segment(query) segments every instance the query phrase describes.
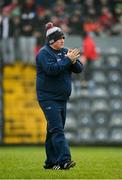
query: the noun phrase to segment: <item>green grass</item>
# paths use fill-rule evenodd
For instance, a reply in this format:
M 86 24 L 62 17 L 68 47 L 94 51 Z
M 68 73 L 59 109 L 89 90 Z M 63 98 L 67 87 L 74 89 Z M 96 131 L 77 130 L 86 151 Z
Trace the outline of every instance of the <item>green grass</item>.
M 75 160 L 77 164 L 77 166 L 72 169 L 68 170 L 58 170 L 60 171 L 52 170 L 44 170 L 42 166 L 45 158 L 45 152 L 43 147 L 0 147 L 0 179 L 121 179 L 122 177 L 122 148 L 102 147 L 72 147 L 71 150 L 73 160 Z

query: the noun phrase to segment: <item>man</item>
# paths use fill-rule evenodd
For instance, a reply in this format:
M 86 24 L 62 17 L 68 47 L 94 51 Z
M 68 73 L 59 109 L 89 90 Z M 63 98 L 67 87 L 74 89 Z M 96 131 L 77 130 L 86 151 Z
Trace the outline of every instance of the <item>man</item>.
M 3 61 L 4 64 L 8 64 L 13 65 L 15 61 L 15 55 L 14 38 L 14 31 L 13 27 L 14 27 L 12 19 L 10 16 L 10 8 L 7 6 L 2 9 L 2 16 L 0 18 L 0 39 L 1 49 Z
M 88 32 L 84 31 L 82 34 L 83 41 L 82 44 L 82 54 L 86 60 L 85 68 L 83 69 L 85 69 L 84 72 L 84 80 L 88 81 L 91 80 L 92 76 L 91 69 L 91 65 L 93 61 L 97 60 L 98 56 L 97 49 L 96 51 L 96 46 L 95 42 Z
M 73 50 L 64 48 L 64 41 L 65 37 L 62 31 L 59 27 L 56 27 L 50 22 L 46 24 L 46 33 L 47 43 L 40 51 L 37 55 L 36 60 L 37 76 L 36 85 L 37 95 L 38 101 L 45 115 L 47 122 L 47 133 L 45 145 L 47 158 L 45 162 L 44 169 L 69 169 L 75 166 L 75 162 L 71 160 L 71 156 L 68 144 L 65 138 L 64 134 L 64 130 L 66 115 L 66 105 L 68 100 L 71 93 L 71 72 L 78 73 L 82 72 L 83 64 L 77 59 L 80 57 L 80 53 L 78 49 Z

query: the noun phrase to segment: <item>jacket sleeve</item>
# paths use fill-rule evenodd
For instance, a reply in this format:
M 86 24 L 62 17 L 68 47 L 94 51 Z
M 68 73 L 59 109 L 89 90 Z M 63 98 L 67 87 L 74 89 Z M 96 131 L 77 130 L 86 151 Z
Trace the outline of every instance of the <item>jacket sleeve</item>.
M 77 59 L 75 64 L 72 64 L 71 69 L 71 71 L 75 73 L 79 73 L 82 72 L 83 68 L 83 64 L 78 60 Z
M 67 57 L 66 57 L 63 59 L 57 62 L 54 61 L 56 60 L 52 58 L 52 60 L 50 57 L 50 59 L 43 54 L 40 54 L 37 58 L 37 60 L 40 65 L 47 75 L 50 75 L 55 76 L 59 74 L 65 70 L 68 69 L 69 66 L 71 66 L 71 62 L 69 58 Z

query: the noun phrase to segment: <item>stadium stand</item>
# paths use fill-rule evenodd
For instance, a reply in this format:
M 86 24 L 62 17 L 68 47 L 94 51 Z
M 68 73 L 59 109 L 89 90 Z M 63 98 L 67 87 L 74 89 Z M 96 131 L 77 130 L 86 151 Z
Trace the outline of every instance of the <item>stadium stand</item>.
M 3 133 L 2 135 L 3 132 L 3 72 L 2 61 L 0 57 L 0 145 L 2 142 Z
M 39 143 L 43 143 L 45 138 L 45 126 L 46 124 L 44 120 L 45 119 L 43 113 L 39 111 L 38 105 L 36 100 L 35 87 L 35 69 L 32 67 L 23 68 L 20 64 L 16 64 L 12 67 L 7 65 L 4 69 L 4 80 L 3 84 L 4 90 L 4 110 L 5 108 L 4 115 L 5 119 L 4 136 L 4 143 L 10 144 L 27 143 L 34 143 L 32 144 Z
M 121 89 L 122 85 L 122 81 L 121 77 L 122 73 L 122 69 L 120 63 L 122 61 L 122 57 L 120 53 L 115 53 L 115 54 L 108 51 L 108 53 L 102 54 L 99 61 L 100 62 L 96 61 L 92 64 L 91 70 L 92 69 L 93 78 L 92 79 L 94 86 L 92 86 L 92 91 L 87 91 L 90 86 L 87 86 L 86 89 L 87 93 L 85 95 L 81 93 L 80 100 L 75 85 L 75 79 L 73 83 L 73 85 L 75 94 L 75 98 L 77 99 L 76 107 L 74 104 L 74 113 L 77 112 L 77 117 L 74 118 L 74 122 L 78 121 L 78 127 L 76 131 L 77 132 L 77 139 L 78 139 L 77 143 L 80 144 L 116 144 L 122 143 L 122 94 Z M 81 92 L 82 90 L 82 79 L 81 81 Z M 71 105 L 74 102 L 70 101 Z M 92 82 L 88 82 L 88 84 L 90 83 Z M 72 139 L 71 137 L 71 141 L 72 143 Z M 73 124 L 73 119 L 72 122 Z M 69 140 L 70 142 L 70 137 Z

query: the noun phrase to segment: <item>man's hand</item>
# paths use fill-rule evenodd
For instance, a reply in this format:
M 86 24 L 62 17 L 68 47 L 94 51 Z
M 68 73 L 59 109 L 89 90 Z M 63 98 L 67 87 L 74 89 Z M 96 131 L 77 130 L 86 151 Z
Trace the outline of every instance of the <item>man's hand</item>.
M 80 50 L 78 49 L 69 49 L 67 53 L 67 57 L 69 57 L 73 65 L 74 64 L 76 63 L 76 58 L 77 60 L 80 56 Z

